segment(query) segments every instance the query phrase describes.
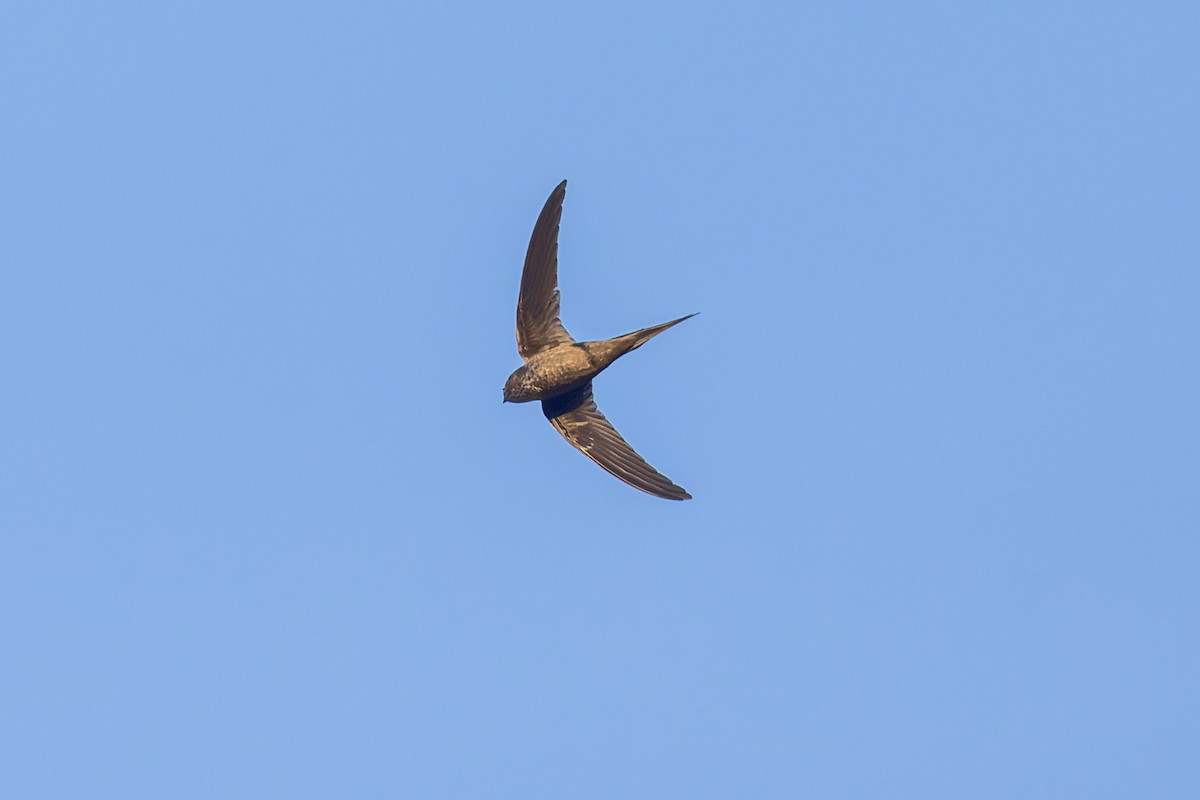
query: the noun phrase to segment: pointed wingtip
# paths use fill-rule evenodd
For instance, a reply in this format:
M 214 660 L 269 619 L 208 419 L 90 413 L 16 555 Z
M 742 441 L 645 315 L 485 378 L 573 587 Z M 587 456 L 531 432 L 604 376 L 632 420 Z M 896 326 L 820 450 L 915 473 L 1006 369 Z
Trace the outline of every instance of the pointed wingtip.
M 630 485 L 652 496 L 673 501 L 683 501 L 693 499 L 693 496 L 681 487 L 672 484 L 670 488 L 655 487 L 651 488 L 630 483 Z M 620 476 L 616 476 L 627 483 L 630 482 Z
M 675 501 L 682 501 L 694 499 L 688 491 L 677 485 L 667 479 L 668 487 L 658 486 L 651 488 L 640 486 L 635 486 L 643 491 L 660 498 Z

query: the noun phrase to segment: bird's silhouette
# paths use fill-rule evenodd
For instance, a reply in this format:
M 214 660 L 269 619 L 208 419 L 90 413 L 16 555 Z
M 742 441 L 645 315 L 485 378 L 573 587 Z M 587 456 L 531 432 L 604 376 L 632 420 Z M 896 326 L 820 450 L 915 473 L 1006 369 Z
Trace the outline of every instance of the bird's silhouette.
M 519 353 L 525 363 L 508 377 L 503 392 L 505 402 L 541 401 L 546 418 L 567 441 L 617 478 L 634 487 L 655 496 L 675 500 L 691 499 L 691 495 L 653 468 L 633 450 L 598 409 L 593 399 L 592 380 L 618 358 L 694 314 L 610 339 L 577 343 L 561 324 L 557 276 L 557 241 L 567 181 L 562 181 L 550 195 L 534 227 L 524 264 L 517 310 L 516 336 Z

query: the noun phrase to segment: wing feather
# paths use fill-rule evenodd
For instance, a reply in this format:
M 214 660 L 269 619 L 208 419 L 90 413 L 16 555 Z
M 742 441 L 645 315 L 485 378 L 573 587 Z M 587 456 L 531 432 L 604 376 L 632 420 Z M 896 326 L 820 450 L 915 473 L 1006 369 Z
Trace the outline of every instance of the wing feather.
M 543 412 L 558 432 L 571 444 L 608 472 L 633 487 L 661 498 L 677 500 L 691 499 L 691 495 L 650 466 L 621 436 L 598 409 L 593 398 L 592 387 L 590 383 L 578 390 L 543 402 Z
M 557 284 L 557 243 L 566 185 L 565 179 L 551 194 L 537 220 L 529 244 L 522 275 L 516 319 L 516 335 L 519 353 L 525 359 L 547 347 L 574 341 L 560 321 L 560 302 Z

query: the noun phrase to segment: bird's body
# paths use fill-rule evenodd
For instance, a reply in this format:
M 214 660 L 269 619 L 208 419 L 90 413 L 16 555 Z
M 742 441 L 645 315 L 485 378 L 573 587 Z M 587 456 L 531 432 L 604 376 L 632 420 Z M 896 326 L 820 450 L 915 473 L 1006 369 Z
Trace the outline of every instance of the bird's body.
M 510 402 L 524 402 L 550 399 L 579 388 L 590 381 L 619 357 L 636 348 L 654 336 L 695 315 L 689 315 L 672 321 L 611 339 L 557 345 L 537 352 L 530 356 L 524 365 L 513 372 L 505 385 L 505 399 Z
M 528 359 L 525 364 L 513 372 L 505 386 L 505 400 L 512 402 L 525 402 L 548 399 L 580 387 L 602 370 L 582 343 L 560 345 L 537 352 Z
M 634 487 L 663 498 L 680 500 L 692 497 L 644 461 L 611 426 L 592 400 L 592 380 L 615 360 L 694 314 L 610 339 L 576 343 L 559 321 L 559 293 L 557 289 L 557 237 L 566 180 L 551 194 L 534 228 L 523 272 L 517 315 L 517 347 L 525 363 L 510 375 L 504 387 L 505 402 L 542 401 L 544 415 L 569 442 L 607 471 Z

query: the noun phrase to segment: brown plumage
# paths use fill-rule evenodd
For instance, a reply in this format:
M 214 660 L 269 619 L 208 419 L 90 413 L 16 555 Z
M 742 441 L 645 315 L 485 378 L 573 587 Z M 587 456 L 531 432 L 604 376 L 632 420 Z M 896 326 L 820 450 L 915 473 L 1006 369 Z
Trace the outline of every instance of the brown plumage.
M 607 340 L 576 342 L 561 324 L 557 283 L 557 240 L 566 186 L 565 179 L 551 194 L 537 220 L 526 255 L 517 310 L 516 342 L 524 364 L 510 375 L 504 387 L 504 400 L 514 402 L 542 401 L 543 413 L 566 440 L 604 469 L 630 485 L 658 497 L 677 500 L 691 499 L 691 495 L 654 469 L 632 449 L 598 409 L 592 395 L 592 379 L 621 356 L 637 348 L 650 339 L 694 314 Z

